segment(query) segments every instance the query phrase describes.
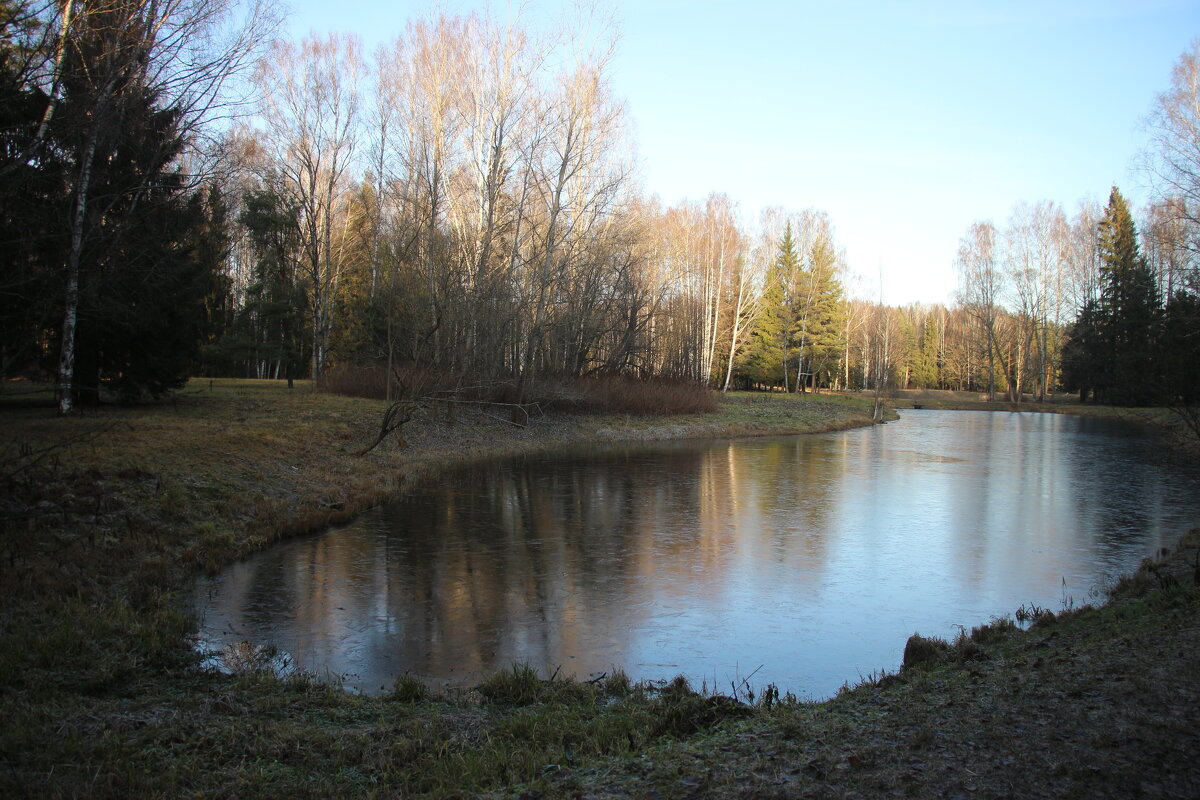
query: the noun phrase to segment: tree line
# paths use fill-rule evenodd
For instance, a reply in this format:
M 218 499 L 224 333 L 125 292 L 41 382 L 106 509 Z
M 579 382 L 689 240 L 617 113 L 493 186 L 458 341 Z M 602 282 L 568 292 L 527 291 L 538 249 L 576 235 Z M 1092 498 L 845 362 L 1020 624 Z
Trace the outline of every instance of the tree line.
M 1018 206 L 1004 229 L 980 221 L 964 235 L 957 260 L 960 288 L 954 305 L 895 308 L 848 297 L 846 262 L 831 219 L 821 211 L 769 209 L 749 225 L 726 194 L 665 207 L 638 186 L 626 110 L 610 86 L 614 39 L 601 19 L 584 17 L 549 32 L 483 15 L 436 15 L 414 21 L 369 56 L 355 37 L 328 35 L 272 43 L 270 7 L 223 0 L 0 1 L 0 171 L 3 181 L 0 375 L 53 377 L 63 413 L 110 388 L 125 397 L 160 396 L 196 373 L 320 381 L 363 364 L 382 376 L 387 397 L 428 390 L 526 399 L 547 382 L 615 375 L 686 382 L 717 388 L 838 389 L 937 387 L 1041 398 L 1063 387 L 1109 402 L 1159 402 L 1188 382 L 1196 329 L 1196 200 L 1188 163 L 1155 162 L 1164 190 L 1137 231 L 1117 191 L 1106 210 L 1085 203 L 1071 219 L 1052 203 Z M 1177 73 L 1175 93 L 1160 97 L 1159 149 L 1187 133 L 1165 109 L 1185 105 L 1188 85 Z

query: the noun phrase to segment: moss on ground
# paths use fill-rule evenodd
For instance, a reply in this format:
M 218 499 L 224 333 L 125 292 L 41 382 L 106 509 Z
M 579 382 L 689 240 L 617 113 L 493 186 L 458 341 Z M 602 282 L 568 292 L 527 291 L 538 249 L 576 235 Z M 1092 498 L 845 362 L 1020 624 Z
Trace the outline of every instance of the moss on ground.
M 1127 580 L 1110 606 L 1037 619 L 1029 633 L 1000 622 L 959 639 L 897 675 L 878 676 L 826 703 L 802 703 L 771 690 L 738 699 L 699 695 L 682 681 L 662 687 L 635 686 L 621 673 L 593 683 L 549 679 L 518 667 L 492 677 L 475 691 L 434 698 L 403 677 L 390 694 L 366 699 L 302 678 L 280 679 L 263 670 L 230 677 L 199 673 L 186 640 L 192 621 L 177 610 L 176 591 L 200 570 L 213 570 L 282 536 L 336 524 L 451 463 L 588 442 L 829 430 L 869 422 L 869 399 L 741 394 L 710 415 L 653 419 L 542 417 L 523 430 L 482 415 L 460 414 L 451 425 L 433 413 L 408 428 L 405 447 L 391 441 L 361 459 L 352 455 L 372 434 L 383 405 L 256 381 L 195 381 L 170 404 L 108 409 L 80 418 L 57 420 L 44 408 L 0 401 L 0 472 L 5 526 L 0 532 L 0 793 L 8 797 L 353 796 L 683 797 L 880 795 L 946 796 L 1195 796 L 1200 790 L 1200 768 L 1193 760 L 1198 734 L 1195 536 L 1178 552 Z

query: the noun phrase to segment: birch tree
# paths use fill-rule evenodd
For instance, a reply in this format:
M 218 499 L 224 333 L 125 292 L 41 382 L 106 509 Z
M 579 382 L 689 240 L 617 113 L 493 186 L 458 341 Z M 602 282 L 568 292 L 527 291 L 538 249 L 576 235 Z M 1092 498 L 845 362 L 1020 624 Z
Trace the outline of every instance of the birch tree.
M 1150 140 L 1143 162 L 1160 201 L 1170 201 L 1169 210 L 1188 230 L 1187 245 L 1194 253 L 1200 253 L 1200 38 L 1179 58 L 1172 71 L 1170 88 L 1158 96 L 1147 123 Z
M 1027 373 L 1033 372 L 1036 395 L 1042 400 L 1053 382 L 1060 346 L 1059 336 L 1063 323 L 1063 271 L 1066 221 L 1062 211 L 1053 203 L 1043 202 L 1032 206 L 1022 203 L 1015 208 L 1004 235 L 1005 259 L 1008 273 L 1006 285 L 1017 313 L 1021 357 L 1018 361 L 1016 385 L 1013 390 L 1018 398 L 1026 382 Z
M 100 0 L 88 3 L 68 2 L 47 6 L 47 26 L 58 31 L 48 104 L 36 137 L 53 121 L 67 129 L 60 139 L 69 150 L 72 164 L 69 188 L 71 209 L 67 218 L 64 303 L 57 380 L 59 414 L 71 413 L 79 387 L 75 384 L 76 336 L 81 290 L 86 278 L 82 271 L 83 253 L 98 233 L 105 208 L 119 199 L 111 194 L 99 198 L 92 193 L 100 171 L 112 162 L 128 131 L 124 128 L 140 103 L 170 112 L 177 137 L 186 145 L 200 138 L 205 123 L 226 110 L 227 86 L 253 63 L 256 50 L 273 24 L 269 4 L 242 6 L 224 0 Z M 163 149 L 144 174 L 154 177 L 167 168 L 181 151 L 172 145 Z M 119 194 L 136 198 L 152 189 L 152 180 L 123 186 Z M 68 101 L 73 108 L 67 115 L 59 108 Z
M 358 39 L 348 36 L 331 35 L 324 37 L 308 37 L 299 43 L 277 42 L 270 59 L 262 64 L 255 78 L 263 96 L 262 119 L 266 129 L 268 147 L 274 150 L 273 166 L 299 211 L 297 222 L 304 254 L 302 268 L 306 277 L 312 343 L 311 378 L 319 380 L 326 357 L 326 350 L 335 311 L 335 293 L 344 265 L 343 254 L 334 246 L 338 227 L 344 223 L 345 202 L 358 133 L 359 83 L 363 67 Z
M 602 239 L 619 203 L 629 167 L 619 153 L 624 117 L 623 108 L 613 99 L 606 73 L 615 43 L 601 35 L 595 42 L 576 41 L 569 63 L 559 72 L 544 105 L 544 133 L 534 169 L 533 198 L 536 208 L 528 221 L 533 225 L 531 247 L 525 262 L 525 332 L 519 373 L 523 383 L 536 377 L 537 355 L 551 343 L 552 327 L 580 323 L 579 290 L 586 287 L 597 269 L 604 269 L 603 259 L 589 259 L 585 243 Z M 562 365 L 577 372 L 578 357 Z
M 958 276 L 958 302 L 975 320 L 983 338 L 983 351 L 988 367 L 988 389 L 989 399 L 994 399 L 996 386 L 995 372 L 997 321 L 1001 307 L 1002 276 L 997 258 L 997 232 L 991 222 L 974 223 L 960 242 L 956 265 Z

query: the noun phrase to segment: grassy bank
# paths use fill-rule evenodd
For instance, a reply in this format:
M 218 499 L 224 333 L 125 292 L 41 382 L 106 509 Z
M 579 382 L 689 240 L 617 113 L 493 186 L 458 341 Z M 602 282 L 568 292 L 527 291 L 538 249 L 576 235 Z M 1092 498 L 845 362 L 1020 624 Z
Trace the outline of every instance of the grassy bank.
M 892 391 L 886 397 L 889 406 L 896 409 L 969 410 L 1052 413 L 1082 415 L 1120 420 L 1170 430 L 1179 424 L 1179 418 L 1167 408 L 1132 408 L 1080 403 L 1076 395 L 1053 395 L 1040 402 L 1027 396 L 1017 403 L 1000 395 L 994 400 L 988 400 L 986 393 L 944 390 L 914 389 Z
M 0 393 L 0 480 L 3 520 L 0 544 L 0 788 L 36 795 L 174 794 L 185 785 L 220 794 L 247 781 L 263 792 L 276 781 L 271 770 L 218 771 L 216 782 L 191 773 L 223 759 L 241 760 L 267 718 L 262 703 L 284 710 L 302 738 L 327 736 L 344 743 L 353 739 L 343 727 L 390 712 L 386 702 L 355 699 L 327 687 L 284 684 L 258 676 L 237 680 L 197 675 L 186 641 L 192 622 L 176 608 L 177 591 L 198 571 L 212 570 L 281 538 L 342 522 L 443 468 L 474 460 L 602 442 L 820 431 L 870 423 L 865 401 L 746 394 L 727 398 L 716 413 L 673 417 L 534 416 L 524 428 L 481 410 L 432 408 L 405 427 L 403 443 L 391 438 L 365 456 L 353 455 L 373 439 L 385 404 L 378 401 L 315 393 L 304 383 L 291 390 L 276 382 L 194 380 L 173 402 L 145 407 L 107 407 L 79 418 L 55 419 L 45 400 L 18 383 Z M 424 706 L 412 725 L 450 730 L 476 712 Z M 187 743 L 177 747 L 149 747 L 141 734 Z M 295 771 L 280 786 L 322 782 Z
M 608 760 L 534 784 L 543 797 L 570 797 L 578 788 L 587 797 L 813 797 L 978 797 L 1063 798 L 1200 797 L 1200 765 L 1194 760 L 1200 740 L 1200 650 L 1199 529 L 1194 529 L 1171 557 L 1148 565 L 1116 587 L 1108 605 L 1061 612 L 1033 609 L 1036 624 L 1024 632 L 1009 618 L 995 620 L 946 642 L 906 650 L 907 665 L 896 674 L 876 677 L 824 703 L 760 702 L 746 718 L 727 722 L 698 737 L 665 740 L 633 756 Z
M 1181 409 L 1182 413 L 1163 407 L 1146 407 L 1140 408 L 1080 403 L 1076 395 L 1050 395 L 1041 403 L 1027 396 L 1017 403 L 1001 396 L 988 401 L 986 393 L 942 390 L 915 389 L 893 391 L 887 395 L 886 401 L 892 409 L 947 410 L 962 410 L 1065 414 L 1115 420 L 1142 428 L 1159 437 L 1181 457 L 1191 459 L 1200 458 L 1200 430 L 1196 430 L 1190 422 L 1194 422 L 1194 409 Z
M 869 424 L 870 403 L 866 399 L 742 393 L 725 397 L 715 413 L 656 417 L 535 414 L 523 428 L 485 409 L 430 407 L 403 428 L 403 442 L 392 437 L 364 456 L 354 455 L 375 438 L 385 406 L 384 402 L 315 392 L 303 381 L 293 390 L 269 381 L 196 380 L 170 403 L 138 407 L 112 407 L 64 421 L 22 393 L 0 394 L 0 477 L 10 481 L 8 516 L 21 518 L 0 540 L 0 561 L 7 559 L 19 579 L 55 584 L 55 578 L 34 578 L 75 563 L 87 563 L 85 583 L 131 578 L 128 560 L 156 559 L 148 568 L 214 568 L 283 536 L 321 529 L 350 518 L 438 470 L 473 461 L 588 444 L 826 431 Z M 80 591 L 79 580 L 68 580 L 73 593 Z
M 173 601 L 186 580 L 284 536 L 336 523 L 454 463 L 585 443 L 828 430 L 869 423 L 869 400 L 736 394 L 712 414 L 664 418 L 536 416 L 526 429 L 482 413 L 435 409 L 365 457 L 352 454 L 373 437 L 383 404 L 246 381 L 196 381 L 170 405 L 105 409 L 93 416 L 61 421 L 19 395 L 0 396 L 0 443 L 8 523 L 0 546 L 0 794 L 43 797 L 474 796 L 480 795 L 634 797 L 874 795 L 885 786 L 915 795 L 1128 796 L 1130 786 L 1195 795 L 1200 771 L 1183 756 L 1197 746 L 1197 594 L 1191 569 L 1195 543 L 1131 583 L 1120 600 L 1101 610 L 1079 612 L 1021 633 L 1002 623 L 933 653 L 924 663 L 815 705 L 767 694 L 738 700 L 700 696 L 682 683 L 658 689 L 634 686 L 619 673 L 596 683 L 551 680 L 520 669 L 496 675 L 473 692 L 432 699 L 418 682 L 401 679 L 389 695 L 365 699 L 305 679 L 281 680 L 261 671 L 230 677 L 199 674 L 185 640 L 191 623 Z

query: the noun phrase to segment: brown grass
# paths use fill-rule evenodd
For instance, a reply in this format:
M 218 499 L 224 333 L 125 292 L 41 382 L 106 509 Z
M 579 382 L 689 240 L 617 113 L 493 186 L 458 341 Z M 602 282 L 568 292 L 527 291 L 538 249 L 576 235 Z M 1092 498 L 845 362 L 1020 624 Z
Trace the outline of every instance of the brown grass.
M 577 378 L 549 376 L 521 386 L 514 380 L 498 380 L 476 383 L 447 371 L 425 364 L 403 363 L 395 366 L 392 377 L 392 397 L 431 402 L 452 400 L 485 404 L 510 405 L 520 404 L 546 411 L 588 414 L 625 414 L 637 416 L 659 416 L 715 412 L 720 404 L 717 394 L 694 382 L 659 379 L 640 379 L 617 375 Z M 329 369 L 321 379 L 321 391 L 347 396 L 382 400 L 387 397 L 388 372 L 385 366 L 377 364 L 351 364 Z
M 8 606 L 68 597 L 95 603 L 118 596 L 155 607 L 194 570 L 211 571 L 283 537 L 319 530 L 343 522 L 443 468 L 470 461 L 600 442 L 829 428 L 867 422 L 859 410 L 796 400 L 768 409 L 750 424 L 740 414 L 754 399 L 732 398 L 719 413 L 640 421 L 614 415 L 535 415 L 523 429 L 480 408 L 448 418 L 432 408 L 406 426 L 404 444 L 392 440 L 362 458 L 353 455 L 377 431 L 383 401 L 316 392 L 304 381 L 289 391 L 283 382 L 195 379 L 169 403 L 132 407 L 110 406 L 68 420 L 56 417 L 50 404 L 0 403 L 0 600 Z
M 869 422 L 867 404 L 849 398 L 743 394 L 724 397 L 716 413 L 651 419 L 620 416 L 535 416 L 524 429 L 474 411 L 449 420 L 435 413 L 415 419 L 404 447 L 391 440 L 365 458 L 351 455 L 378 424 L 382 401 L 286 389 L 281 383 L 196 380 L 169 405 L 103 409 L 89 416 L 58 420 L 48 407 L 0 403 L 0 499 L 5 522 L 0 539 L 0 793 L 7 797 L 356 796 L 692 797 L 971 796 L 1065 797 L 1196 796 L 1200 791 L 1198 748 L 1200 613 L 1198 530 L 1164 561 L 1151 562 L 1102 609 L 1077 609 L 1023 631 L 1000 621 L 963 637 L 919 668 L 867 682 L 824 704 L 779 700 L 754 706 L 697 694 L 682 681 L 654 693 L 615 675 L 601 686 L 557 680 L 515 669 L 480 686 L 479 698 L 429 698 L 418 681 L 400 679 L 391 695 L 367 699 L 302 679 L 283 682 L 261 672 L 231 677 L 197 674 L 185 638 L 192 622 L 178 610 L 176 592 L 198 569 L 213 569 L 277 537 L 337 522 L 447 465 L 467 460 L 605 441 L 826 430 Z

